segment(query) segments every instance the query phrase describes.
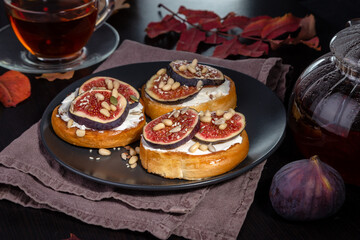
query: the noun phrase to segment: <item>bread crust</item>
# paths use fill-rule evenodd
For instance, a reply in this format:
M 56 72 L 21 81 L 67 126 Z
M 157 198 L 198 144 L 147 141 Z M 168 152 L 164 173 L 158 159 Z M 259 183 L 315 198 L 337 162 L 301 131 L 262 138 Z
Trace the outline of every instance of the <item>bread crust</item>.
M 233 80 L 226 76 L 226 77 L 230 82 L 230 87 L 229 94 L 217 98 L 213 100 L 208 101 L 204 103 L 199 104 L 195 106 L 188 106 L 198 111 L 204 111 L 208 110 L 210 111 L 223 110 L 227 110 L 230 108 L 235 108 L 237 103 L 236 89 Z M 152 119 L 154 119 L 160 116 L 172 111 L 174 109 L 180 109 L 184 106 L 173 104 L 165 104 L 152 100 L 145 92 L 145 85 L 142 86 L 141 93 L 141 97 L 144 102 L 145 109 L 145 113 Z
M 192 155 L 182 152 L 165 152 L 147 149 L 143 145 L 141 140 L 140 143 L 140 157 L 142 166 L 150 173 L 154 173 L 163 177 L 172 179 L 179 178 L 177 179 L 196 180 L 216 176 L 227 172 L 234 168 L 246 158 L 249 150 L 249 139 L 246 131 L 244 130 L 241 134 L 243 140 L 241 144 L 237 143 L 233 145 L 228 149 L 208 154 L 200 155 Z
M 143 127 L 145 126 L 146 120 L 144 115 L 142 119 L 137 126 L 128 129 L 122 130 L 104 130 L 100 131 L 92 130 L 85 130 L 85 137 L 78 137 L 76 134 L 76 130 L 79 129 L 75 127 L 67 128 L 67 122 L 63 121 L 58 115 L 58 109 L 60 105 L 59 105 L 53 110 L 51 118 L 51 123 L 56 135 L 65 141 L 73 145 L 90 148 L 111 148 L 116 147 L 125 146 L 140 139 Z

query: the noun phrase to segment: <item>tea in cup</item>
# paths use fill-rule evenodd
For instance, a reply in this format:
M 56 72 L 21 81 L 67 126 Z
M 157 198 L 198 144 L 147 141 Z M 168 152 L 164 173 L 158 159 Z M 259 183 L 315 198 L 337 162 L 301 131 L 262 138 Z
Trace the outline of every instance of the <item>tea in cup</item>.
M 17 37 L 24 47 L 37 59 L 44 62 L 63 61 L 70 61 L 75 59 L 84 54 L 84 47 L 97 27 L 101 25 L 107 18 L 110 14 L 114 5 L 114 0 L 107 0 L 104 9 L 98 12 L 98 0 L 4 0 L 5 5 L 10 21 L 12 27 Z

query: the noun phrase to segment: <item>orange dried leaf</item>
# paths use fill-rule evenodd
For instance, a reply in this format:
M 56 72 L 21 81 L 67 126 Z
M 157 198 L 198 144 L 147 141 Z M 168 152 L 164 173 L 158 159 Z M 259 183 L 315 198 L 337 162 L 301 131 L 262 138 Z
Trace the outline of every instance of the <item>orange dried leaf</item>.
M 53 81 L 57 79 L 66 80 L 71 79 L 73 76 L 75 71 L 68 71 L 70 72 L 60 73 L 45 73 L 40 76 L 34 77 L 37 79 L 47 79 L 49 81 Z
M 296 17 L 289 13 L 281 17 L 278 17 L 273 19 L 265 26 L 264 27 L 261 33 L 261 38 L 274 39 L 282 35 L 283 34 L 296 31 L 300 26 L 299 26 L 301 19 Z
M 23 101 L 28 98 L 31 94 L 31 86 L 28 77 L 21 73 L 16 71 L 8 71 L 7 72 L 0 76 L 0 100 L 5 107 L 14 107 L 19 103 Z

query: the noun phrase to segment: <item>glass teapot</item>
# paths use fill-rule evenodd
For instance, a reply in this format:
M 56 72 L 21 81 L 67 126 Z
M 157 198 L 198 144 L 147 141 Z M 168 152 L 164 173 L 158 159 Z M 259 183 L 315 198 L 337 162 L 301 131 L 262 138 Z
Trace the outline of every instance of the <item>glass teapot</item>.
M 331 52 L 324 55 L 308 66 L 300 76 L 295 85 L 290 100 L 288 119 L 289 126 L 294 136 L 295 141 L 300 151 L 305 157 L 309 157 L 313 155 L 319 155 L 320 159 L 327 163 L 340 172 L 345 182 L 360 186 L 360 179 L 359 175 L 360 167 L 360 24 L 355 24 L 343 29 L 334 36 L 330 43 L 330 48 Z

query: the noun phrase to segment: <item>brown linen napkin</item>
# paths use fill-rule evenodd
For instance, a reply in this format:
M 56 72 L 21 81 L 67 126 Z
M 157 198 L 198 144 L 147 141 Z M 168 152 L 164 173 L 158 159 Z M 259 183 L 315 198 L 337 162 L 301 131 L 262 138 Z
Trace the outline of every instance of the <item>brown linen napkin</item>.
M 136 231 L 147 231 L 161 239 L 165 239 L 173 234 L 191 239 L 236 239 L 253 199 L 254 195 L 264 164 L 264 162 L 246 173 L 230 181 L 211 186 L 193 190 L 186 190 L 171 192 L 140 192 L 121 189 L 93 182 L 88 180 L 65 169 L 47 154 L 40 143 L 37 123 L 30 128 L 14 141 L 0 153 L 0 199 L 6 199 L 28 207 L 43 208 L 62 212 L 88 223 L 114 229 L 128 229 Z M 232 61 L 212 58 L 190 53 L 166 50 L 148 46 L 130 41 L 124 41 L 117 51 L 105 62 L 99 67 L 98 71 L 112 67 L 132 63 L 153 61 L 196 58 L 200 61 L 222 66 L 242 72 L 256 78 L 270 87 L 282 98 L 285 90 L 285 76 L 289 69 L 289 65 L 282 65 L 281 59 L 275 58 Z

